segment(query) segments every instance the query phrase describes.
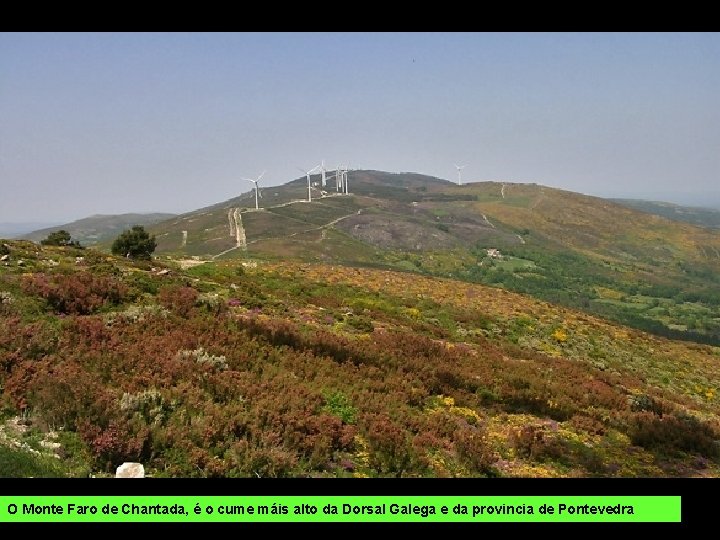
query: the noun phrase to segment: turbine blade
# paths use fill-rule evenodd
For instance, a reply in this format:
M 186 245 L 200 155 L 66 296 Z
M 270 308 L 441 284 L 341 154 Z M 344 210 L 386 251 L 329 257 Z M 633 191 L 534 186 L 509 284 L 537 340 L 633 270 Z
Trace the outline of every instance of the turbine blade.
M 263 177 L 266 172 L 267 171 L 264 171 L 258 176 L 256 181 L 258 181 L 263 178 Z

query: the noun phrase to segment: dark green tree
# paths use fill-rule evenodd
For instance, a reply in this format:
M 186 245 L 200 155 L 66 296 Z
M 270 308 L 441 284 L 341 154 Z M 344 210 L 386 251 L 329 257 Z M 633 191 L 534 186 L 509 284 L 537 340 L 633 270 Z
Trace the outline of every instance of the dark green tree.
M 148 234 L 143 227 L 139 225 L 135 225 L 130 230 L 126 230 L 116 238 L 112 245 L 111 249 L 113 254 L 136 259 L 149 259 L 156 248 L 156 242 L 155 237 Z
M 79 248 L 81 247 L 78 241 L 72 241 L 70 233 L 63 229 L 60 230 L 56 231 L 49 234 L 47 238 L 41 241 L 41 245 L 54 246 L 70 246 Z

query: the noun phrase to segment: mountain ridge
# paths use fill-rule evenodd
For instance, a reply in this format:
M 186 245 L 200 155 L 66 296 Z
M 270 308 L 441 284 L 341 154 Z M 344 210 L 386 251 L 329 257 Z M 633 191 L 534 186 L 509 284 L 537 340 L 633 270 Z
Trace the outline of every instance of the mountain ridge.
M 638 210 L 668 218 L 674 221 L 686 222 L 697 226 L 720 229 L 720 209 L 708 207 L 683 205 L 667 202 L 653 200 L 637 199 L 609 199 L 615 202 Z
M 531 294 L 543 299 L 588 310 L 636 327 L 677 338 L 720 340 L 720 232 L 641 212 L 602 198 L 528 182 L 474 181 L 462 185 L 422 174 L 357 170 L 349 171 L 349 195 L 337 194 L 332 180 L 321 194 L 320 175 L 313 175 L 313 202 L 308 204 L 306 179 L 301 177 L 282 185 L 264 188 L 259 210 L 255 210 L 252 192 L 148 227 L 157 237 L 159 255 L 207 259 L 289 259 L 398 269 L 485 283 Z
M 149 225 L 169 218 L 175 215 L 168 213 L 125 213 L 123 214 L 95 214 L 67 223 L 36 230 L 22 235 L 17 238 L 31 240 L 37 242 L 46 238 L 49 233 L 62 229 L 68 231 L 74 240 L 78 240 L 83 246 L 92 246 L 110 242 L 125 229 L 133 225 Z

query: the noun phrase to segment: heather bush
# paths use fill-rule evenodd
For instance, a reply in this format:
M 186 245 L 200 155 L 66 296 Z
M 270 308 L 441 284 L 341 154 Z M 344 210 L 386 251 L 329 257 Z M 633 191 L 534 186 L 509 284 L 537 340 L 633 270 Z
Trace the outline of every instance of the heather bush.
M 103 308 L 118 305 L 126 299 L 128 288 L 121 282 L 114 278 L 94 275 L 88 272 L 82 271 L 66 275 L 61 274 L 51 275 L 40 273 L 25 277 L 22 282 L 22 288 L 25 293 L 43 298 L 54 311 L 64 314 L 90 314 Z
M 720 431 L 719 426 L 702 422 L 691 416 L 683 414 L 666 414 L 660 417 L 650 412 L 644 411 L 632 414 L 629 423 L 629 433 L 633 444 L 647 448 L 671 453 L 680 451 L 694 453 L 713 459 L 720 457 L 720 448 L 717 441 L 720 440 Z
M 159 289 L 158 299 L 161 305 L 182 317 L 187 317 L 195 306 L 198 298 L 198 292 L 193 288 L 185 286 L 166 286 Z

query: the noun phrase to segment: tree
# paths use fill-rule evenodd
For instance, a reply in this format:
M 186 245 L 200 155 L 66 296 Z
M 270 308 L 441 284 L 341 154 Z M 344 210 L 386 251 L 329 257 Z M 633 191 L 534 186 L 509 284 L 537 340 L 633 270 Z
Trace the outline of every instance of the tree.
M 148 234 L 143 227 L 139 225 L 135 225 L 130 230 L 126 230 L 116 238 L 112 245 L 111 249 L 113 254 L 138 259 L 149 259 L 156 247 L 156 242 L 155 237 Z
M 66 230 L 62 229 L 57 231 L 51 232 L 46 239 L 40 241 L 42 245 L 53 246 L 69 246 L 78 248 L 82 247 L 77 240 L 73 241 L 70 234 Z

